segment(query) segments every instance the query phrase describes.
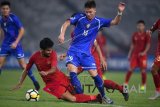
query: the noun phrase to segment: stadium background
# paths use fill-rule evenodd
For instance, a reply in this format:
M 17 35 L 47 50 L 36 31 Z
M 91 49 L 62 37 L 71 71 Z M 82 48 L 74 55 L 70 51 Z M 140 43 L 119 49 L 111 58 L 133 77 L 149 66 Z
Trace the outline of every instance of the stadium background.
M 70 17 L 73 13 L 83 11 L 83 5 L 86 0 L 10 0 L 12 4 L 12 12 L 19 16 L 25 28 L 25 35 L 22 41 L 23 46 L 26 54 L 26 60 L 35 50 L 39 49 L 39 42 L 42 38 L 46 37 L 50 37 L 55 43 L 55 49 L 59 54 L 67 51 L 70 41 L 63 44 L 59 46 L 57 38 L 59 34 L 61 26 L 66 19 Z M 126 9 L 123 16 L 121 23 L 117 26 L 112 27 L 104 30 L 105 36 L 106 34 L 109 50 L 110 56 L 108 60 L 108 70 L 121 70 L 125 71 L 128 66 L 127 56 L 129 49 L 131 36 L 134 31 L 136 31 L 136 22 L 140 19 L 144 19 L 146 23 L 146 29 L 150 28 L 155 21 L 160 17 L 160 1 L 158 0 L 102 0 L 96 0 L 97 6 L 97 16 L 108 18 L 114 18 L 117 13 L 117 6 L 120 1 L 126 2 Z M 157 33 L 154 33 L 152 36 L 151 48 L 149 52 L 148 69 L 150 68 L 152 63 L 157 43 Z M 10 57 L 7 61 L 5 68 L 17 68 L 18 64 L 14 58 Z M 66 40 L 70 39 L 70 33 L 71 29 L 67 31 Z M 65 63 L 64 61 L 59 64 L 60 68 L 65 68 Z

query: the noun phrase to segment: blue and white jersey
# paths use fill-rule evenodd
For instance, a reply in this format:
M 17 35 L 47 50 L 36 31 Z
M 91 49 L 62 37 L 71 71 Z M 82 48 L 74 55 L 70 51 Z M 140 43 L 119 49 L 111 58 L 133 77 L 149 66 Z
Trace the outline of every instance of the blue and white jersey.
M 23 26 L 21 22 L 17 16 L 13 14 L 10 14 L 9 16 L 5 18 L 1 16 L 0 17 L 0 24 L 1 28 L 4 32 L 4 39 L 2 45 L 3 46 L 9 46 L 17 39 L 19 32 L 20 28 L 24 27 Z M 18 45 L 20 45 L 19 43 Z
M 73 39 L 70 45 L 69 51 L 74 51 L 83 53 L 88 54 L 92 53 L 91 52 L 90 50 L 93 44 L 95 39 L 96 39 L 96 36 L 100 28 L 105 27 L 109 27 L 112 20 L 113 19 L 107 19 L 96 17 L 91 20 L 88 19 L 84 13 L 79 13 L 72 15 L 72 17 L 70 19 L 70 23 L 75 26 L 75 28 L 73 32 Z

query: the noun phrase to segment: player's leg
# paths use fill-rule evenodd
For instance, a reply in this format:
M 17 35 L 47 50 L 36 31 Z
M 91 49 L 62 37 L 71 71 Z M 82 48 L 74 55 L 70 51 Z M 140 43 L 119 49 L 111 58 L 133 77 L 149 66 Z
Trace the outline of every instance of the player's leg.
M 141 79 L 142 77 L 141 84 L 141 91 L 144 91 L 146 88 L 146 81 L 147 77 L 146 73 L 147 63 L 147 56 L 146 55 L 144 56 L 140 56 L 139 59 L 139 64 L 141 65 L 139 65 L 141 72 Z
M 77 94 L 82 94 L 83 92 L 83 90 L 80 82 L 77 75 L 77 67 L 74 65 L 70 63 L 67 64 L 67 69 L 68 69 L 71 81 L 71 83 L 74 87 Z
M 34 85 L 36 90 L 39 90 L 40 88 L 40 86 L 38 82 L 35 78 L 31 69 L 30 71 L 29 69 L 28 74 L 29 78 L 31 79 Z M 19 58 L 17 59 L 21 68 L 24 69 L 26 68 L 26 63 L 24 59 L 25 58 Z
M 157 61 L 155 61 L 152 67 L 151 71 L 154 83 L 156 88 L 155 95 L 150 97 L 149 98 L 149 99 L 154 100 L 159 98 L 160 96 L 160 77 L 158 73 L 158 72 L 160 68 L 159 69 L 160 64 L 159 60 Z M 158 62 L 159 62 L 159 63 L 158 64 Z
M 4 65 L 6 58 L 6 56 L 0 56 L 0 76 L 1 74 L 3 65 Z
M 109 104 L 113 104 L 113 102 L 110 98 L 105 96 L 105 93 L 103 84 L 103 80 L 102 79 L 98 74 L 96 70 L 91 70 L 93 69 L 89 70 L 88 70 L 90 75 L 91 75 L 93 79 L 98 90 L 99 91 L 102 98 L 102 103 L 104 103 L 105 105 L 105 103 Z
M 91 95 L 81 94 L 77 94 L 73 95 L 68 91 L 66 91 L 62 96 L 61 98 L 64 100 L 67 100 L 73 102 L 82 103 L 86 103 L 92 101 L 96 101 L 97 99 L 97 95 Z
M 67 68 L 69 72 L 70 77 L 72 86 L 74 86 L 76 93 L 79 94 L 83 93 L 83 90 L 80 82 L 77 75 L 78 71 L 79 63 L 79 56 L 77 55 L 78 53 L 77 52 L 69 51 L 67 52 L 66 65 L 67 63 Z
M 2 68 L 6 60 L 6 58 L 9 54 L 8 50 L 9 52 L 9 48 L 2 46 L 0 50 L 0 74 L 1 76 Z
M 130 66 L 127 72 L 125 79 L 125 84 L 129 84 L 128 83 L 132 75 L 134 70 L 138 63 L 137 62 L 137 58 L 133 56 L 132 56 L 130 60 Z

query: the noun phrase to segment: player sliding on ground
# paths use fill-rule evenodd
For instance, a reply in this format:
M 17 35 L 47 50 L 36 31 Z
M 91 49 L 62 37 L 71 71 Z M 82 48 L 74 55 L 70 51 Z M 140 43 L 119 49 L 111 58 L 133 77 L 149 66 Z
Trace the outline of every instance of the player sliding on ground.
M 148 34 L 145 30 L 145 22 L 143 20 L 139 20 L 137 23 L 137 32 L 134 32 L 132 37 L 130 51 L 129 50 L 128 58 L 130 62 L 130 66 L 128 71 L 126 75 L 125 82 L 126 86 L 127 85 L 133 72 L 136 67 L 140 68 L 142 79 L 141 87 L 141 91 L 144 91 L 146 88 L 146 82 L 147 74 L 146 76 L 147 60 L 147 53 L 150 47 L 150 37 L 149 32 Z
M 24 54 L 21 43 L 20 42 L 24 34 L 24 28 L 21 22 L 17 16 L 9 12 L 11 11 L 10 6 L 10 2 L 6 1 L 2 1 L 0 6 L 1 10 L 0 22 L 0 36 L 4 35 L 2 36 L 4 36 L 3 44 L 2 42 L 0 53 L 0 73 L 1 75 L 1 71 L 4 64 L 7 56 L 12 55 L 16 57 L 18 61 L 21 68 L 24 69 L 25 69 L 26 65 L 24 58 Z M 35 78 L 31 70 L 28 73 L 28 75 L 32 81 L 34 85 L 36 90 L 39 90 L 40 87 L 39 84 Z
M 92 101 L 97 101 L 97 100 L 101 102 L 101 98 L 100 95 L 92 95 L 80 94 L 76 94 L 76 93 L 68 77 L 62 72 L 58 69 L 57 64 L 57 56 L 56 52 L 52 49 L 53 45 L 53 42 L 48 38 L 44 38 L 44 39 L 40 41 L 40 48 L 41 50 L 34 53 L 30 58 L 26 68 L 23 72 L 19 82 L 13 89 L 14 90 L 19 89 L 22 85 L 25 79 L 28 72 L 31 68 L 33 64 L 35 64 L 46 86 L 42 89 L 46 92 L 55 96 L 59 99 L 67 100 L 73 102 L 82 103 Z
M 159 97 L 160 99 L 160 19 L 158 19 L 154 25 L 152 27 L 149 32 L 152 33 L 157 30 L 158 30 L 158 43 L 156 52 L 156 56 L 154 62 L 152 66 L 151 72 L 153 77 L 154 83 L 156 88 L 155 95 L 149 98 L 149 99 L 154 100 L 158 99 Z
M 81 66 L 86 70 L 88 70 L 90 75 L 91 75 L 94 80 L 95 84 L 97 87 L 100 93 L 102 98 L 102 102 L 105 103 L 112 104 L 113 102 L 110 98 L 106 97 L 104 90 L 102 78 L 97 74 L 96 65 L 93 57 L 91 54 L 90 50 L 93 44 L 97 34 L 100 28 L 101 29 L 103 27 L 108 27 L 110 26 L 119 24 L 123 12 L 125 8 L 125 7 L 124 3 L 120 3 L 118 6 L 118 15 L 112 20 L 113 19 L 108 19 L 100 18 L 95 16 L 96 12 L 96 5 L 95 1 L 91 0 L 88 0 L 85 4 L 84 6 L 85 16 L 84 15 L 80 13 L 81 14 L 72 15 L 74 16 L 67 20 L 64 23 L 61 28 L 61 32 L 58 38 L 60 43 L 64 43 L 64 38 L 66 30 L 69 27 L 67 26 L 73 25 L 75 26 L 74 33 L 73 31 L 74 38 L 67 53 L 67 57 L 66 61 L 67 67 L 70 73 L 71 83 L 75 88 L 77 93 L 81 94 L 83 92 L 81 84 L 77 77 L 78 67 Z

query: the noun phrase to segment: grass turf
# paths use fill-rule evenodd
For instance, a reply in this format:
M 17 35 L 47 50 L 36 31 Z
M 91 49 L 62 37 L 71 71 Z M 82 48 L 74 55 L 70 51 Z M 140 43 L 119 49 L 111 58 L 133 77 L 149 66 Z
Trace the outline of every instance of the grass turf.
M 0 76 L 0 107 L 76 107 L 98 107 L 109 106 L 111 105 L 104 105 L 96 103 L 85 104 L 83 103 L 72 103 L 61 100 L 56 99 L 55 97 L 43 91 L 42 88 L 44 87 L 44 83 L 43 83 L 41 78 L 36 71 L 34 74 L 41 85 L 41 90 L 39 91 L 40 95 L 40 101 L 36 102 L 30 102 L 25 100 L 25 92 L 29 89 L 34 88 L 34 85 L 33 87 L 32 83 L 28 77 L 27 78 L 24 83 L 21 89 L 16 91 L 10 91 L 10 90 L 13 86 L 17 84 L 18 81 L 21 74 L 21 72 L 11 71 L 3 71 L 1 75 Z M 121 94 L 117 91 L 116 91 L 113 93 L 106 93 L 110 98 L 114 100 L 114 105 L 111 106 L 112 107 L 149 107 L 153 106 L 156 107 L 160 107 L 160 99 L 153 101 L 148 100 L 147 98 L 154 94 L 154 90 L 155 88 L 153 83 L 151 74 L 149 73 L 148 72 L 147 83 L 147 88 L 146 93 L 139 93 L 135 91 L 138 91 L 138 86 L 141 81 L 141 75 L 138 73 L 134 73 L 132 77 L 129 85 L 131 87 L 128 89 L 134 88 L 133 85 L 135 86 L 136 90 L 134 90 L 130 93 L 130 97 L 128 102 L 125 102 Z M 106 75 L 107 79 L 110 79 L 116 81 L 116 82 L 121 84 L 123 83 L 125 74 L 122 72 L 108 72 Z M 89 77 L 85 80 L 89 83 L 92 83 L 91 78 Z M 82 74 L 81 73 L 80 78 L 83 83 L 84 79 L 81 75 L 84 75 Z M 88 93 L 88 87 L 85 87 L 85 93 Z M 89 87 L 91 88 L 92 91 L 93 89 L 93 87 Z M 96 90 L 94 93 L 98 93 Z

